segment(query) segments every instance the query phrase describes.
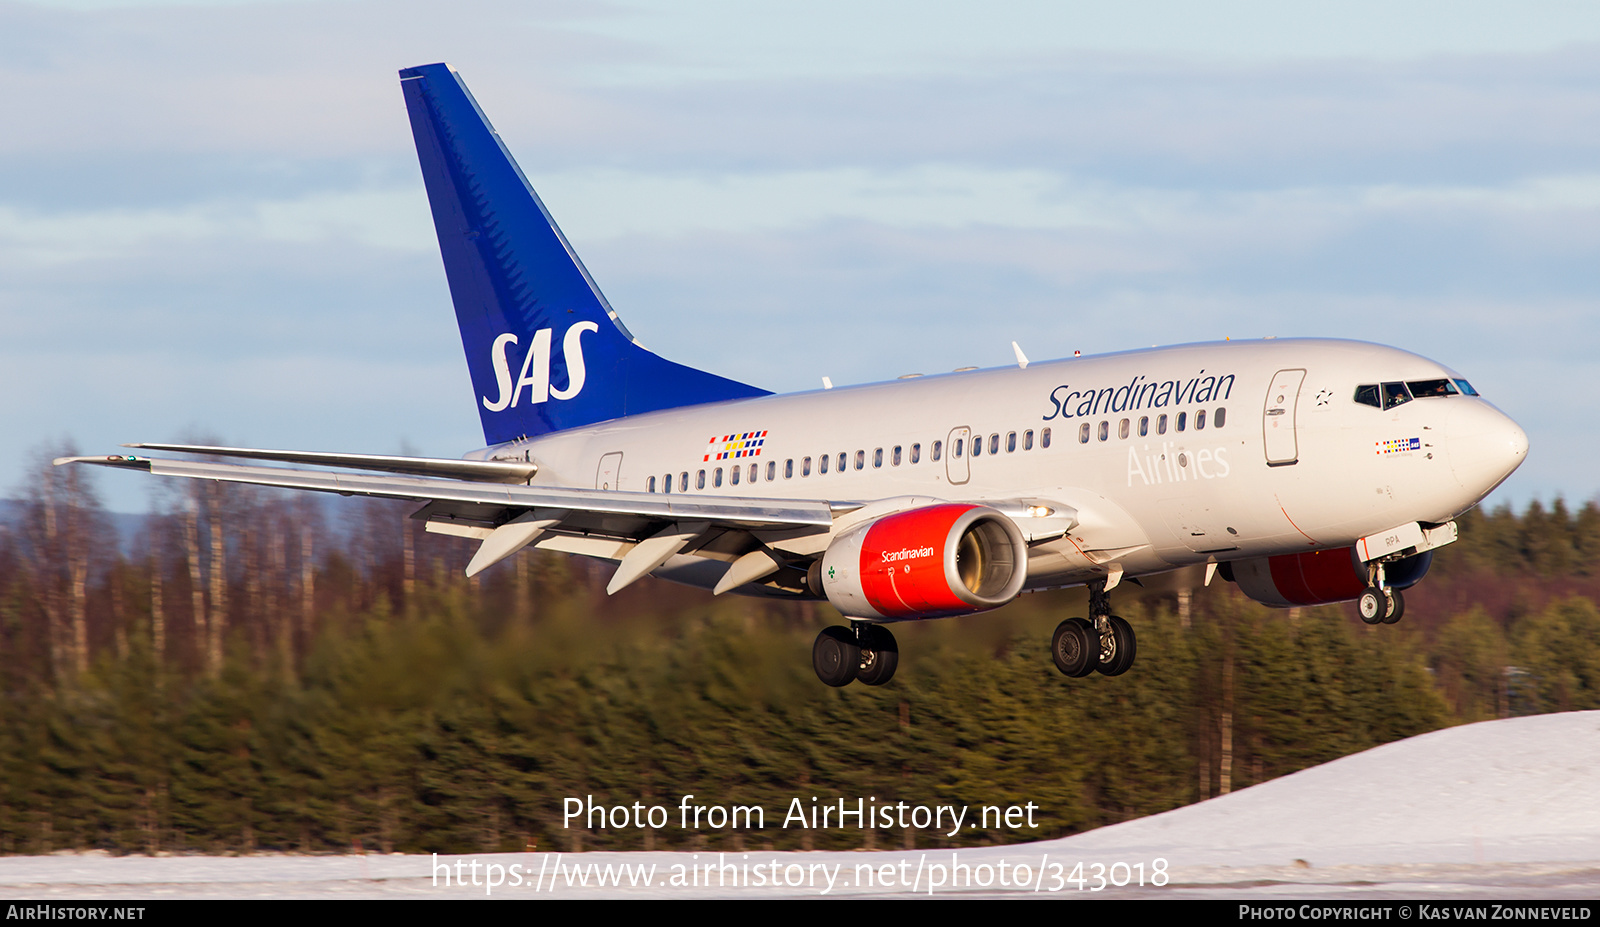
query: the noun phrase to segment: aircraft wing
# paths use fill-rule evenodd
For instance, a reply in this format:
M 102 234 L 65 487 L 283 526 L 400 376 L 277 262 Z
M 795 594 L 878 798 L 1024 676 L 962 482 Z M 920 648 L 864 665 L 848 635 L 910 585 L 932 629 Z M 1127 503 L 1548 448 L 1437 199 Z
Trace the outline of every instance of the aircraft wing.
M 421 502 L 427 503 L 412 516 L 426 522 L 429 531 L 482 540 L 482 545 L 466 571 L 472 576 L 538 540 L 539 546 L 623 561 L 612 583 L 613 592 L 683 552 L 737 563 L 748 554 L 760 555 L 733 576 L 742 577 L 759 568 L 773 574 L 783 567 L 750 532 L 829 532 L 836 514 L 858 508 L 860 504 L 728 497 L 711 498 L 573 488 L 549 488 L 472 479 L 340 472 L 118 455 L 57 458 L 55 464 L 83 463 L 178 477 Z
M 308 463 L 381 472 L 351 472 L 124 455 L 60 457 L 56 465 L 79 463 L 142 471 L 156 475 L 410 501 L 423 504 L 410 516 L 425 523 L 426 530 L 481 542 L 466 571 L 471 577 L 529 545 L 620 562 L 607 590 L 614 592 L 673 561 L 681 568 L 688 560 L 713 570 L 716 593 L 759 584 L 762 592 L 778 594 L 803 592 L 806 564 L 826 548 L 836 532 L 890 513 L 945 501 L 906 495 L 868 503 L 632 492 L 526 485 L 536 466 L 520 461 L 473 461 L 163 444 L 166 449 L 198 454 Z M 1057 542 L 1078 523 L 1077 510 L 1058 502 L 1034 500 L 984 500 L 1016 521 L 1031 545 Z M 1061 565 L 1040 547 L 1041 564 Z

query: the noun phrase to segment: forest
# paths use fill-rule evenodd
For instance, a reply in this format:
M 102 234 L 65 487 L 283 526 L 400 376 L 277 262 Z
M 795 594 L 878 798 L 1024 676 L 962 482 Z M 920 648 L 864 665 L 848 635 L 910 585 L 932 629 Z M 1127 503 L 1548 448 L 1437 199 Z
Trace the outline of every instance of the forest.
M 1348 605 L 1274 611 L 1251 602 L 1224 580 L 1179 596 L 1119 587 L 1114 602 L 1139 633 L 1139 661 L 1126 676 L 1065 679 L 1050 663 L 1047 640 L 1057 621 L 1085 611 L 1082 590 L 1032 594 L 990 614 L 897 627 L 902 666 L 889 686 L 822 687 L 808 663 L 813 637 L 839 616 L 825 605 L 708 594 L 648 579 L 607 597 L 608 564 L 530 550 L 470 580 L 462 574 L 473 544 L 424 532 L 403 504 L 180 481 L 157 485 L 150 515 L 114 517 L 101 506 L 89 467 L 49 467 L 50 448 L 5 510 L 0 536 L 0 853 L 101 849 L 115 853 L 424 852 L 619 849 L 897 848 L 988 844 L 1063 836 L 1216 796 L 1396 739 L 1466 722 L 1600 706 L 1600 510 L 1594 502 L 1475 510 L 1460 518 L 1461 540 L 1437 553 L 1430 575 L 1411 591 L 1400 625 L 1366 627 Z M 1037 804 L 1037 828 L 964 830 L 957 838 L 909 829 L 593 829 L 563 826 L 563 799 L 672 805 L 692 792 L 697 802 L 785 807 L 793 797 L 929 804 Z

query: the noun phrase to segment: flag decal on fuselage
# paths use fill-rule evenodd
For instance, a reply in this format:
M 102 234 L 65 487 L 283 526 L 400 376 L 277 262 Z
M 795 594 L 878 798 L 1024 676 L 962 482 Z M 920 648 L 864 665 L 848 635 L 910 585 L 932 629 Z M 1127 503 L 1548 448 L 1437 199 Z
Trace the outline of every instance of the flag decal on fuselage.
M 1380 456 L 1419 450 L 1421 446 L 1420 438 L 1416 437 L 1392 439 L 1375 443 L 1376 452 Z
M 768 434 L 767 430 L 755 431 L 714 436 L 709 441 L 707 450 L 703 457 L 703 462 L 717 461 L 760 456 L 762 446 Z

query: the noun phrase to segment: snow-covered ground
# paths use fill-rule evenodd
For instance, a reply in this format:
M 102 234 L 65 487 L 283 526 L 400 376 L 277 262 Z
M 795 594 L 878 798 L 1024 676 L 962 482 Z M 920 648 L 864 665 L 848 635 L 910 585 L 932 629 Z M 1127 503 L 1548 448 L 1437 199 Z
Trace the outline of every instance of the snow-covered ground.
M 848 895 L 1237 898 L 1258 901 L 1311 897 L 1331 899 L 1588 898 L 1600 897 L 1600 711 L 1493 721 L 1440 731 L 1374 749 L 1197 805 L 1063 839 L 1005 847 L 953 851 L 681 853 L 488 854 L 471 857 L 366 856 L 124 857 L 81 855 L 0 858 L 0 890 L 6 897 L 74 901 L 96 898 L 269 897 L 758 897 Z

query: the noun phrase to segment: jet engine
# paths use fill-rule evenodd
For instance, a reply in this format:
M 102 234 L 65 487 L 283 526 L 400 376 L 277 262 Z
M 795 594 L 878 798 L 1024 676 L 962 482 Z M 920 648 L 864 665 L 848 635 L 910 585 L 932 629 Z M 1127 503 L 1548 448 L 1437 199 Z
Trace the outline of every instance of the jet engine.
M 1317 605 L 1356 599 L 1369 584 L 1367 564 L 1363 563 L 1353 547 L 1289 554 L 1224 563 L 1219 571 L 1224 578 L 1234 582 L 1253 600 L 1274 607 Z M 1385 586 L 1394 589 L 1407 589 L 1423 578 L 1431 563 L 1432 551 L 1384 564 Z
M 974 613 L 1002 606 L 1018 596 L 1026 577 L 1027 547 L 1019 527 L 1009 518 L 995 509 L 971 504 L 941 504 L 888 515 L 846 531 L 832 541 L 822 557 L 809 570 L 808 583 L 815 594 L 822 596 L 848 617 L 868 619 L 932 618 Z

